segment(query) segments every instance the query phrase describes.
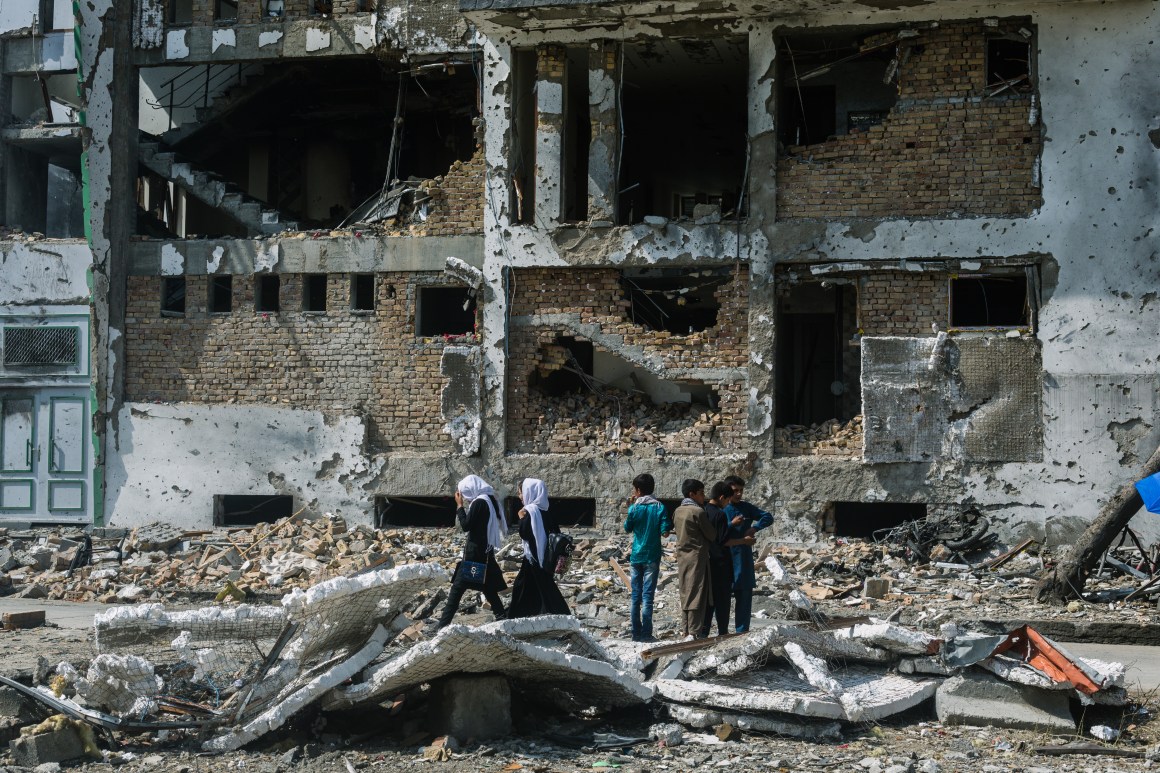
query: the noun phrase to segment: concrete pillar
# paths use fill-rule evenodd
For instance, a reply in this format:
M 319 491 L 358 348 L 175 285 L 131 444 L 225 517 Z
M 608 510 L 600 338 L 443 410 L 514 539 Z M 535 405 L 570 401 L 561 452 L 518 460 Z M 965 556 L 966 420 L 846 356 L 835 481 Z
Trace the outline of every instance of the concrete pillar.
M 593 221 L 607 221 L 614 224 L 616 217 L 618 178 L 618 162 L 620 155 L 620 144 L 618 86 L 620 79 L 620 53 L 618 44 L 611 41 L 595 41 L 589 49 L 589 107 L 591 127 L 588 168 L 588 220 Z
M 498 738 L 510 734 L 512 726 L 511 715 L 511 691 L 506 678 L 498 675 L 475 675 L 471 676 L 454 676 L 446 678 L 435 688 L 430 706 L 429 721 L 432 732 L 450 735 L 460 742 Z
M 747 231 L 749 244 L 769 244 L 776 217 L 776 165 L 778 149 L 775 123 L 776 109 L 776 37 L 773 24 L 759 24 L 749 32 L 748 115 L 747 129 L 750 153 L 747 198 L 748 202 Z M 775 322 L 777 314 L 773 277 L 774 262 L 768 250 L 756 251 L 749 249 L 750 277 L 748 327 L 751 356 L 748 371 L 750 393 L 748 422 L 751 450 L 767 459 L 774 452 L 775 395 Z
M 12 76 L 0 72 L 0 116 L 11 116 L 13 112 L 11 108 L 12 90 Z M 7 146 L 0 140 L 0 217 L 6 210 L 6 166 Z M 0 62 L 4 62 L 6 57 L 6 51 L 8 44 L 5 39 L 0 38 Z M 7 119 L 0 120 L 0 129 L 4 128 L 7 123 Z
M 537 48 L 537 82 L 536 86 L 537 104 L 535 189 L 535 221 L 541 227 L 551 228 L 558 224 L 562 216 L 563 197 L 562 178 L 564 142 L 564 116 L 566 69 L 566 48 L 556 45 L 544 45 Z

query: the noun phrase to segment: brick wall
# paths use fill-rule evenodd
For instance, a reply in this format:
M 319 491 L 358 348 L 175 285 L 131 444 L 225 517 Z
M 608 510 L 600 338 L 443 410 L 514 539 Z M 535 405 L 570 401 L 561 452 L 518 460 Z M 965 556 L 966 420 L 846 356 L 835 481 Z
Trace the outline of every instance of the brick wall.
M 302 313 L 302 275 L 280 274 L 280 313 L 254 313 L 254 276 L 233 276 L 233 312 L 207 315 L 207 276 L 187 276 L 185 317 L 163 317 L 159 315 L 161 277 L 130 277 L 126 318 L 126 400 L 274 405 L 365 415 L 374 451 L 452 449 L 449 437 L 441 431 L 440 393 L 445 381 L 439 372 L 444 340 L 415 338 L 415 306 L 418 287 L 448 284 L 440 273 L 378 273 L 375 314 L 351 312 L 349 274 L 331 274 L 327 281 L 327 312 Z
M 536 377 L 563 365 L 562 353 L 556 342 L 558 337 L 584 338 L 565 325 L 511 329 L 509 350 L 507 428 L 509 449 L 523 452 L 628 451 L 638 444 L 649 449 L 661 447 L 670 453 L 683 454 L 734 451 L 744 448 L 747 398 L 745 380 L 712 384 L 719 401 L 718 410 L 681 403 L 656 406 L 647 396 L 602 387 L 603 396 L 590 392 L 551 397 L 535 388 Z M 633 323 L 628 316 L 629 303 L 623 296 L 616 268 L 523 269 L 515 272 L 512 316 L 573 314 L 579 323 L 599 325 L 604 334 L 616 336 L 627 346 L 639 346 L 649 355 L 660 357 L 667 368 L 745 367 L 747 363 L 748 266 L 742 266 L 734 277 L 715 291 L 721 305 L 716 327 L 687 335 L 647 330 Z M 607 351 L 595 343 L 595 350 Z
M 777 165 L 778 218 L 830 218 L 859 217 L 1028 214 L 1041 204 L 1040 190 L 1034 179 L 1034 168 L 1043 145 L 1039 126 L 1030 124 L 1033 94 L 1007 93 L 986 97 L 986 36 L 1003 33 L 1017 34 L 1018 28 L 1031 26 L 1027 20 L 1004 20 L 998 28 L 989 28 L 981 21 L 943 23 L 936 29 L 923 29 L 911 43 L 909 58 L 899 66 L 898 101 L 882 125 L 811 146 L 790 146 Z
M 873 273 L 862 278 L 859 301 L 863 336 L 933 336 L 932 323 L 937 323 L 940 329 L 945 330 L 949 328 L 949 273 L 893 271 Z
M 416 236 L 439 235 L 448 236 L 482 234 L 486 167 L 482 148 L 478 146 L 472 157 L 465 161 L 454 161 L 446 174 L 422 182 L 420 186 L 422 192 L 428 194 L 426 220 L 420 220 L 416 213 L 406 210 L 399 217 L 386 220 L 376 230 L 388 235 L 407 235 Z

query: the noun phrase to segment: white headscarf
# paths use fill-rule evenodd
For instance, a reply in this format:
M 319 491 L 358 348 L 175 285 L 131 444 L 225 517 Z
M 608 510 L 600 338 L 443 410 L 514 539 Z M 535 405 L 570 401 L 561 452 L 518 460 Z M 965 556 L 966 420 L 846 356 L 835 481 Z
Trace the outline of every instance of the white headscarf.
M 546 487 L 542 480 L 531 478 L 527 478 L 522 481 L 521 490 L 524 509 L 530 519 L 537 548 L 538 555 L 533 555 L 529 543 L 525 540 L 523 544 L 525 557 L 537 565 L 543 567 L 547 552 L 547 535 L 543 524 L 542 511 L 549 510 L 549 502 Z
M 457 486 L 458 492 L 462 495 L 464 508 L 469 510 L 471 505 L 476 499 L 483 497 L 490 514 L 487 532 L 488 546 L 493 550 L 500 550 L 507 535 L 506 522 L 499 516 L 494 501 L 495 491 L 487 482 L 477 475 L 469 475 L 461 480 Z

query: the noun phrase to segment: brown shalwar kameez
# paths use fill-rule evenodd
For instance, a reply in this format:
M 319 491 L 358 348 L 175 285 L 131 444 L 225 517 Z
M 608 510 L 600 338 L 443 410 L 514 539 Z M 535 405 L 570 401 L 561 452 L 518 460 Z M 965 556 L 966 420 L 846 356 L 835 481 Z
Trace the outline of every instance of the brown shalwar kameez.
M 699 636 L 707 609 L 712 599 L 709 578 L 709 543 L 716 539 L 717 535 L 703 508 L 688 499 L 674 513 L 674 529 L 677 537 L 676 548 L 676 557 L 685 635 Z

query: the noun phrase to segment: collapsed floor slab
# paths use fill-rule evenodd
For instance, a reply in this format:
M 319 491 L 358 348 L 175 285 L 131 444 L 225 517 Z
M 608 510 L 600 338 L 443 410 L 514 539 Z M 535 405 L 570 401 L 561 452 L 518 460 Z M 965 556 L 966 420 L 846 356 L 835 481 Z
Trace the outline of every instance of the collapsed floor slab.
M 785 670 L 769 668 L 724 678 L 718 677 L 703 681 L 661 680 L 651 683 L 661 697 L 681 703 L 732 711 L 784 714 L 836 720 L 852 721 L 840 701 L 802 681 L 794 674 Z M 843 693 L 862 709 L 857 721 L 876 721 L 916 706 L 934 695 L 940 682 L 929 680 L 914 680 L 862 666 L 850 666 L 844 670 L 831 672 L 830 676 L 841 686 Z
M 532 637 L 574 639 L 580 630 L 580 622 L 571 617 L 548 616 L 512 621 L 503 621 L 474 628 L 461 625 L 452 625 L 442 630 L 431 640 L 420 643 L 391 659 L 370 669 L 359 683 L 333 691 L 322 703 L 325 709 L 343 709 L 370 702 L 377 702 L 416 686 L 458 673 L 493 673 L 505 675 L 516 689 L 521 685 L 533 685 L 540 694 L 571 710 L 597 709 L 602 710 L 641 704 L 652 698 L 652 691 L 635 676 L 619 669 L 608 655 L 600 659 L 548 648 L 524 639 Z
M 700 729 L 707 728 L 726 723 L 744 731 L 775 734 L 794 738 L 813 739 L 833 739 L 841 736 L 841 725 L 834 721 L 805 721 L 795 718 L 781 719 L 767 716 L 720 711 L 677 704 L 667 704 L 666 709 L 669 716 L 681 724 Z

